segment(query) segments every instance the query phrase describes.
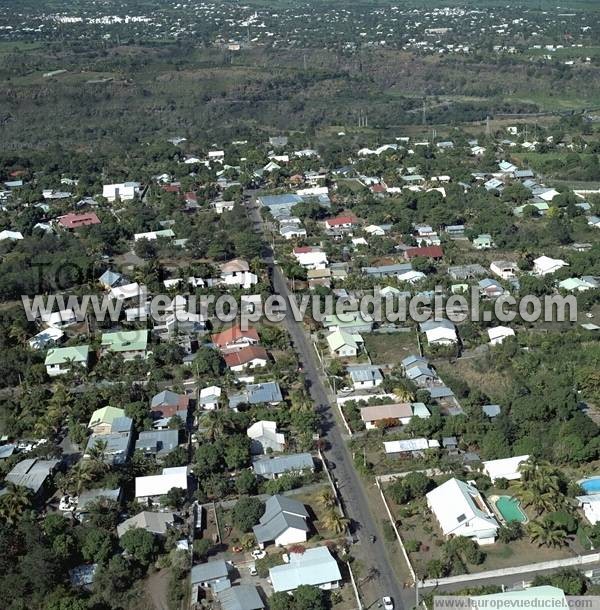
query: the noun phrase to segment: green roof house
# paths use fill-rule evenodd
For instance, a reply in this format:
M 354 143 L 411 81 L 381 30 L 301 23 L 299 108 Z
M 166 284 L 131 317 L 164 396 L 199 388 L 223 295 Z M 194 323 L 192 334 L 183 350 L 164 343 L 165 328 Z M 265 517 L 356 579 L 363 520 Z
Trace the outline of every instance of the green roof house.
M 125 417 L 125 411 L 122 409 L 110 406 L 106 406 L 94 411 L 89 421 L 88 428 L 90 429 L 96 434 L 109 433 L 115 420 L 119 418 Z
M 340 357 L 356 357 L 360 347 L 364 342 L 362 336 L 358 333 L 351 333 L 344 330 L 336 330 L 326 337 L 330 352 L 332 355 Z
M 137 357 L 146 358 L 148 354 L 147 353 L 148 333 L 145 329 L 137 331 L 120 331 L 103 333 L 101 344 L 104 353 L 108 352 L 119 353 L 126 360 L 131 360 Z
M 52 377 L 67 373 L 70 369 L 72 364 L 83 366 L 86 370 L 88 366 L 89 350 L 89 345 L 80 346 L 59 348 L 52 348 L 48 350 L 45 361 L 46 370 L 48 375 Z

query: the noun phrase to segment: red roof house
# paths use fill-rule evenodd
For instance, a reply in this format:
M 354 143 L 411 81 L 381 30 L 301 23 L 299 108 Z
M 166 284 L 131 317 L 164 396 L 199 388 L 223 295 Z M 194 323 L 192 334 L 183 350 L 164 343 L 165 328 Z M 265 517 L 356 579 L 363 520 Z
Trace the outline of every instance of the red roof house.
M 325 224 L 328 229 L 351 228 L 356 222 L 355 218 L 351 216 L 340 216 L 332 218 L 326 220 Z
M 211 340 L 221 351 L 237 351 L 250 345 L 253 345 L 259 342 L 259 336 L 257 332 L 254 328 L 249 328 L 243 332 L 239 325 L 235 325 L 219 333 L 212 335 Z
M 266 365 L 268 358 L 268 354 L 264 347 L 257 345 L 250 345 L 239 350 L 224 355 L 224 359 L 227 366 L 233 370 L 242 368 L 246 366 L 262 366 Z
M 425 247 L 415 247 L 409 248 L 404 251 L 404 257 L 408 260 L 418 257 L 429 258 L 437 260 L 443 258 L 443 249 L 439 246 L 429 246 Z
M 64 229 L 73 230 L 81 227 L 95 225 L 101 222 L 97 215 L 93 212 L 79 214 L 71 213 L 58 218 L 58 222 Z

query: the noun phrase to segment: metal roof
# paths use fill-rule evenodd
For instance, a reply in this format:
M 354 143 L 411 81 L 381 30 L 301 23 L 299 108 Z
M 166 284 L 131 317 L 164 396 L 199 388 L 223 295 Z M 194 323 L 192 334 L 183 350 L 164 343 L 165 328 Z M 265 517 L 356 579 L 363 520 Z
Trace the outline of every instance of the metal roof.
M 286 472 L 291 472 L 314 468 L 313 456 L 309 453 L 299 453 L 273 457 L 264 457 L 253 459 L 253 468 L 257 474 L 267 476 L 275 474 L 282 474 Z
M 292 591 L 302 585 L 308 585 L 317 586 L 341 580 L 341 574 L 337 562 L 331 554 L 328 548 L 323 546 L 307 549 L 303 554 L 291 553 L 289 563 L 271 568 L 269 572 L 274 591 Z
M 228 577 L 229 572 L 229 568 L 227 564 L 224 560 L 213 560 L 205 563 L 194 565 L 191 571 L 191 580 L 192 584 L 208 582 Z
M 265 606 L 255 586 L 249 585 L 239 585 L 219 592 L 217 596 L 223 610 L 262 610 Z

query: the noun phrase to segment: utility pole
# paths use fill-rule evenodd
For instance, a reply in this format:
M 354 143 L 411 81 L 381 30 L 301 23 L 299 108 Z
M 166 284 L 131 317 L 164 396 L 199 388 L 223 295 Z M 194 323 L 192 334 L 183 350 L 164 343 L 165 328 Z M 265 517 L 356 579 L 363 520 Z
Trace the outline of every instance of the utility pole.
M 491 132 L 490 117 L 491 116 L 487 115 L 486 120 L 486 131 L 485 129 L 486 136 L 488 136 L 489 137 Z
M 426 97 L 423 97 L 422 106 L 422 124 L 425 125 L 426 123 Z
M 307 69 L 307 62 L 306 53 L 303 53 L 303 68 L 305 72 Z

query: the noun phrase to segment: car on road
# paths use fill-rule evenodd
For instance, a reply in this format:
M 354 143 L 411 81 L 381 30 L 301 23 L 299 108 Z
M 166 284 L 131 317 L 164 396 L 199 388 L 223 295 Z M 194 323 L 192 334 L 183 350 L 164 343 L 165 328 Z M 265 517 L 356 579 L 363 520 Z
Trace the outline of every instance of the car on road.
M 249 574 L 252 576 L 257 576 L 257 570 L 255 564 L 252 564 L 248 566 L 248 568 Z
M 259 549 L 254 549 L 251 554 L 254 559 L 261 559 L 265 557 L 267 553 L 263 550 Z
M 394 610 L 394 603 L 392 598 L 388 596 L 386 596 L 382 598 L 382 599 L 384 610 Z

